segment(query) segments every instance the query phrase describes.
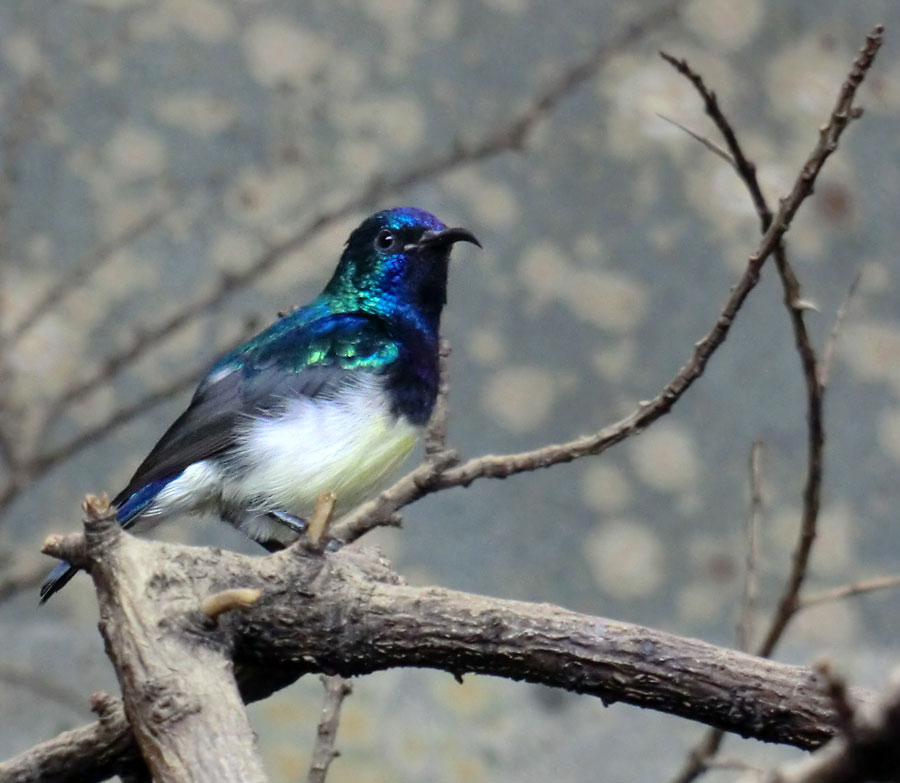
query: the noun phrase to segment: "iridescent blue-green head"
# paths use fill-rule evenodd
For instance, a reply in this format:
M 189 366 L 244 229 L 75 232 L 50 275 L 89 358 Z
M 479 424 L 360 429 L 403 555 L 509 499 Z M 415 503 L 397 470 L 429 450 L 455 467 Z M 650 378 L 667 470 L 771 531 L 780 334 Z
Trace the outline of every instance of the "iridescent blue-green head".
M 407 322 L 413 326 L 430 330 L 436 333 L 441 311 L 446 301 L 448 262 L 453 244 L 461 240 L 482 247 L 474 235 L 466 229 L 455 227 L 449 228 L 430 213 L 412 207 L 399 207 L 378 212 L 367 219 L 351 233 L 338 266 L 324 293 L 334 309 L 346 312 L 359 310 Z

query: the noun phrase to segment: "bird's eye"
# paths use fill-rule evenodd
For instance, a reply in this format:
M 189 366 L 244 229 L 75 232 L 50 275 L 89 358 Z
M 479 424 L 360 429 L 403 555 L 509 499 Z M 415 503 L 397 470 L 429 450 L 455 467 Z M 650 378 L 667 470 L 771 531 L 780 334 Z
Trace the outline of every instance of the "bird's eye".
M 376 248 L 381 251 L 388 251 L 395 247 L 397 240 L 396 236 L 388 229 L 382 229 L 377 235 L 374 243 Z

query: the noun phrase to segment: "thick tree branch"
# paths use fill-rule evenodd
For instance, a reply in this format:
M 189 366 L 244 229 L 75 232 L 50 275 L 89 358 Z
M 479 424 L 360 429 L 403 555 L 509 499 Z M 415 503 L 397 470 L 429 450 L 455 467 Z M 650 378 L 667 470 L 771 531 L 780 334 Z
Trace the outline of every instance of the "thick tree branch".
M 847 712 L 840 735 L 807 759 L 786 766 L 763 777 L 764 783 L 864 783 L 868 781 L 897 781 L 900 777 L 900 678 L 895 671 L 891 683 L 875 702 L 856 708 L 846 696 L 842 695 Z
M 407 587 L 382 559 L 351 547 L 329 555 L 304 554 L 299 546 L 266 558 L 153 542 L 89 525 L 86 550 L 101 599 L 101 624 L 121 680 L 126 707 L 144 755 L 158 780 L 165 781 L 172 747 L 179 763 L 203 763 L 227 780 L 219 765 L 248 755 L 235 736 L 234 722 L 246 720 L 239 701 L 235 704 L 228 657 L 232 655 L 245 697 L 260 698 L 307 672 L 352 676 L 400 666 L 434 667 L 456 675 L 473 672 L 529 681 L 600 697 L 607 705 L 620 701 L 703 722 L 747 736 L 809 748 L 819 746 L 836 732 L 835 708 L 810 669 L 782 664 L 632 624 L 570 612 L 555 606 L 496 599 L 443 589 Z M 115 763 L 133 761 L 136 751 L 120 735 L 94 727 L 52 742 L 0 766 L 0 781 L 93 781 Z M 263 595 L 244 611 L 228 612 L 211 621 L 200 610 L 204 598 L 235 587 L 261 590 Z M 29 777 L 28 769 L 58 769 L 56 776 Z M 80 754 L 98 759 L 93 768 Z M 59 759 L 67 753 L 72 757 L 69 766 Z M 120 751 L 111 757 L 109 744 Z
M 165 592 L 165 600 L 148 599 L 153 580 L 161 576 L 136 540 L 122 532 L 107 499 L 90 496 L 85 500 L 85 563 L 96 584 L 100 610 L 100 628 L 122 688 L 125 711 L 155 783 L 264 783 L 265 776 L 233 673 L 228 642 L 201 607 L 208 603 L 195 596 Z

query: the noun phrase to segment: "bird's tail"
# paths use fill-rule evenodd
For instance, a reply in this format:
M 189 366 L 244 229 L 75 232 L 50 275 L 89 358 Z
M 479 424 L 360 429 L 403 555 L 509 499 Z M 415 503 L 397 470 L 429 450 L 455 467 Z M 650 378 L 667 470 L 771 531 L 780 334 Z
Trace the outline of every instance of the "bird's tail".
M 44 604 L 51 597 L 65 586 L 75 575 L 80 569 L 65 561 L 60 561 L 45 579 L 40 589 L 40 605 Z M 143 508 L 136 510 L 130 508 L 131 514 L 123 514 L 121 507 L 117 512 L 117 521 L 124 529 L 130 527 L 136 517 Z
M 73 577 L 79 569 L 65 561 L 60 561 L 54 568 L 42 584 L 40 591 L 40 604 L 44 604 L 51 596 L 63 588 Z

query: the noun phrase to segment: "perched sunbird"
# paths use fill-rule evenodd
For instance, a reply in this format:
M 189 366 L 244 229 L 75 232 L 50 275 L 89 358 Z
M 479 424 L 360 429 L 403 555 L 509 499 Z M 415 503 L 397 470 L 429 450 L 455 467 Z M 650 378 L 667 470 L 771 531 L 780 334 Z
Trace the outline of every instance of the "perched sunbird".
M 147 529 L 174 515 L 214 512 L 271 551 L 282 549 L 305 531 L 305 523 L 321 491 L 336 491 L 339 507 L 349 508 L 378 491 L 420 436 L 435 406 L 439 369 L 439 320 L 445 304 L 449 255 L 454 242 L 465 241 L 481 246 L 473 234 L 464 228 L 448 227 L 428 212 L 405 206 L 374 213 L 350 234 L 335 272 L 321 294 L 220 358 L 200 383 L 187 409 L 175 420 L 113 501 L 122 528 Z M 41 586 L 42 603 L 63 587 L 78 569 L 61 561 Z

